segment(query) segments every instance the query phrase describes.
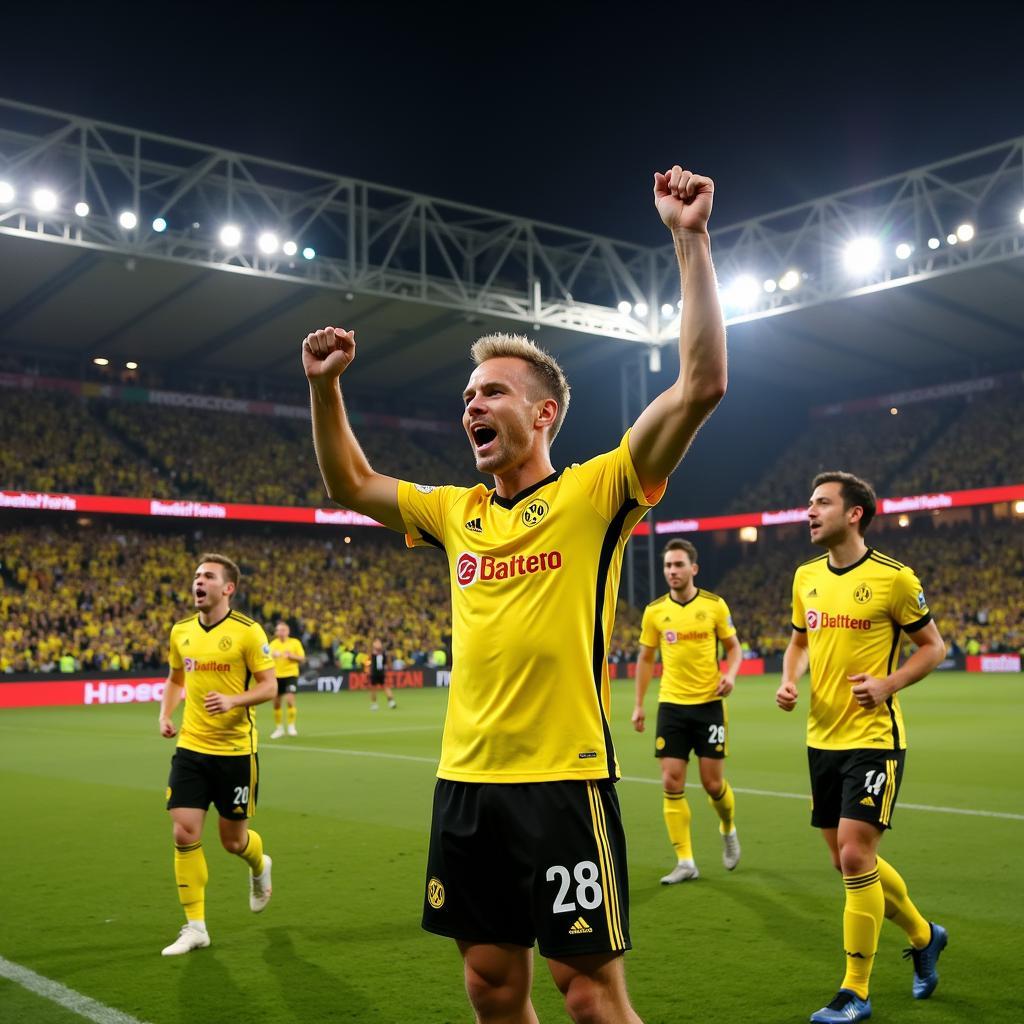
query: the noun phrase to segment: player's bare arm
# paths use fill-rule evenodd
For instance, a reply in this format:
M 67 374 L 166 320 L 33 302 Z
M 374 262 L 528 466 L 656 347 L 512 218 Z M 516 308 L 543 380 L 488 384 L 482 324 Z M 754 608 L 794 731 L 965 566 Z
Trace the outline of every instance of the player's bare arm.
M 671 231 L 680 270 L 683 305 L 680 328 L 680 371 L 677 380 L 665 391 L 658 395 L 637 419 L 630 436 L 630 452 L 644 491 L 653 492 L 678 465 L 697 431 L 725 394 L 727 383 L 725 328 L 712 264 L 708 226 L 715 186 L 710 178 L 694 174 L 678 165 L 654 175 L 654 201 L 663 222 Z
M 277 693 L 277 680 L 273 668 L 254 672 L 255 685 L 240 694 L 225 694 L 214 691 L 207 692 L 204 697 L 204 707 L 209 714 L 221 714 L 234 708 L 251 706 L 270 701 Z
M 743 650 L 738 638 L 735 634 L 721 641 L 725 651 L 726 669 L 721 676 L 716 692 L 717 696 L 726 697 L 734 690 L 735 683 L 743 658 Z
M 643 732 L 645 727 L 644 699 L 654 672 L 655 656 L 655 648 L 641 644 L 638 656 L 636 674 L 636 703 L 631 718 L 632 724 L 637 732 Z
M 177 733 L 177 728 L 172 719 L 173 713 L 183 699 L 185 678 L 183 669 L 170 669 L 161 700 L 159 719 L 159 732 L 166 738 L 173 738 Z
M 873 708 L 884 702 L 892 694 L 921 680 L 938 666 L 946 656 L 945 643 L 935 623 L 931 621 L 913 634 L 910 638 L 916 649 L 902 666 L 887 677 L 880 679 L 864 673 L 857 673 L 847 676 L 852 684 L 852 692 L 859 705 L 866 708 Z
M 794 629 L 783 658 L 782 682 L 776 693 L 776 702 L 779 708 L 788 712 L 795 708 L 798 698 L 798 681 L 807 670 L 809 662 L 808 643 L 806 635 Z
M 340 505 L 371 517 L 393 530 L 404 532 L 405 528 L 398 506 L 398 480 L 374 471 L 352 432 L 342 398 L 340 377 L 353 362 L 356 352 L 355 332 L 327 327 L 308 334 L 302 344 L 302 359 L 310 390 L 314 445 L 320 469 L 329 497 Z

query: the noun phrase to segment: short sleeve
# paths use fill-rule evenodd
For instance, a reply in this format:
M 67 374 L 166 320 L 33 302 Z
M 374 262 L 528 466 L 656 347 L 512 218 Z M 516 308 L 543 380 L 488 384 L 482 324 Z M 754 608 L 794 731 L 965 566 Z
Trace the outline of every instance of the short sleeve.
M 294 642 L 295 649 L 294 653 L 296 653 L 300 658 L 304 659 L 306 655 L 305 651 L 301 642 L 297 638 Z
M 170 635 L 168 657 L 168 662 L 171 669 L 176 671 L 180 670 L 185 666 L 179 650 L 176 637 L 176 631 L 172 628 Z
M 253 673 L 273 669 L 274 663 L 270 653 L 270 646 L 263 628 L 258 624 L 254 623 L 249 630 L 244 652 L 246 667 Z
M 806 615 L 799 589 L 799 577 L 796 573 L 793 580 L 792 597 L 791 624 L 793 629 L 802 633 L 806 633 Z
M 645 646 L 655 648 L 659 646 L 661 634 L 654 621 L 655 617 L 652 611 L 652 607 L 648 605 L 643 614 L 639 643 Z
M 890 598 L 890 614 L 906 633 L 912 633 L 928 624 L 932 619 L 922 586 L 916 574 L 911 568 L 905 566 L 895 575 Z
M 443 486 L 433 487 L 400 481 L 398 488 L 398 504 L 406 529 L 406 543 L 410 548 L 427 544 L 444 549 L 444 522 L 447 514 L 468 489 L 454 486 Z
M 719 606 L 716 610 L 716 632 L 719 639 L 723 640 L 736 635 L 736 631 L 729 607 L 724 600 L 720 600 Z
M 646 509 L 654 506 L 660 501 L 667 487 L 667 480 L 663 482 L 649 494 L 645 493 L 640 484 L 628 445 L 629 431 L 627 431 L 616 450 L 598 456 L 585 463 L 572 466 L 571 471 L 589 497 L 594 507 L 603 518 L 610 522 L 631 499 L 636 506 Z

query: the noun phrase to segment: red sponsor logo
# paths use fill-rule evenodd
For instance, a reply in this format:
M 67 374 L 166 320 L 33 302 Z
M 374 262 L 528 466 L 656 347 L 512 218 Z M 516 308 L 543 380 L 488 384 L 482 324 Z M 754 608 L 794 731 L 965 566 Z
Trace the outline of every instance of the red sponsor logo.
M 458 557 L 456 565 L 456 578 L 460 588 L 464 589 L 478 581 L 502 580 L 560 569 L 563 563 L 562 555 L 558 550 L 528 555 L 513 555 L 506 559 L 502 559 L 487 555 L 479 556 L 471 552 L 463 552 Z
M 208 661 L 198 661 L 195 659 L 186 657 L 183 661 L 184 671 L 201 671 L 218 672 L 222 673 L 231 671 L 232 666 L 228 663 L 220 663 L 212 660 Z
M 830 614 L 826 611 L 820 612 L 814 609 L 807 609 L 806 614 L 806 622 L 808 630 L 815 631 L 826 629 L 870 630 L 872 626 L 871 620 L 866 618 L 859 618 L 844 614 Z

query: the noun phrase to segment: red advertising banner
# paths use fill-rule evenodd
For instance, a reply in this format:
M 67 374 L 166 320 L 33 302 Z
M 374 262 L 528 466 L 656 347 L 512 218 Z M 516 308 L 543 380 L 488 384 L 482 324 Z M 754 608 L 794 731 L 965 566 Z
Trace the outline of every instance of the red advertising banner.
M 609 676 L 612 680 L 636 678 L 636 662 L 621 663 L 609 664 Z M 765 675 L 765 663 L 763 658 L 750 658 L 741 662 L 738 675 L 742 676 L 749 675 Z M 663 670 L 663 665 L 659 662 L 654 665 L 654 678 L 661 677 Z M 725 671 L 727 663 L 723 660 L 720 664 L 721 671 Z
M 1015 673 L 1020 672 L 1022 667 L 1021 656 L 1017 654 L 984 654 L 982 655 L 968 655 L 966 659 L 966 667 L 968 672 L 977 673 Z
M 110 680 L 65 680 L 61 679 L 27 682 L 0 682 L 0 708 L 56 706 L 75 706 L 159 701 L 162 697 L 165 684 L 165 676 Z

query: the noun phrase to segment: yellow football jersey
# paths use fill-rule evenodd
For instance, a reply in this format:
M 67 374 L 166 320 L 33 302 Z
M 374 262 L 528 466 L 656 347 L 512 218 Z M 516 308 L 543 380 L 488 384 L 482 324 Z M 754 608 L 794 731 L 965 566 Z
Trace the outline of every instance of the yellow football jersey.
M 660 647 L 663 670 L 659 690 L 659 702 L 687 705 L 704 703 L 717 699 L 716 691 L 721 677 L 718 655 L 718 642 L 736 634 L 728 606 L 722 598 L 706 590 L 698 589 L 694 597 L 685 602 L 676 601 L 670 593 L 646 606 L 642 621 L 640 643 L 648 647 Z
M 241 693 L 248 689 L 253 673 L 275 667 L 266 636 L 260 624 L 232 610 L 223 620 L 211 626 L 202 626 L 198 614 L 177 623 L 171 629 L 168 660 L 172 669 L 183 669 L 185 676 L 185 709 L 177 746 L 202 753 L 224 755 L 250 754 L 257 750 L 257 732 L 251 707 L 239 707 L 218 715 L 211 715 L 205 710 L 204 695 L 212 691 L 228 694 Z
M 825 749 L 883 748 L 905 749 L 906 735 L 899 702 L 895 694 L 874 709 L 862 708 L 853 697 L 849 675 L 863 673 L 882 679 L 896 668 L 901 630 L 910 634 L 928 624 L 932 618 L 920 582 L 912 569 L 870 548 L 858 562 L 841 570 L 830 566 L 827 553 L 798 566 L 793 579 L 792 627 L 808 636 L 811 701 L 807 733 L 808 746 Z
M 289 653 L 305 659 L 304 647 L 296 637 L 289 637 L 283 641 L 279 640 L 275 637 L 269 644 L 271 656 L 276 652 Z M 279 657 L 273 659 L 276 677 L 280 679 L 296 678 L 299 674 L 300 667 L 298 662 L 287 658 Z
M 443 548 L 449 558 L 453 617 L 453 665 L 438 777 L 457 781 L 510 783 L 619 777 L 609 726 L 610 692 L 606 652 L 612 627 L 624 545 L 634 527 L 664 493 L 665 483 L 645 496 L 628 452 L 628 432 L 616 450 L 556 473 L 508 500 L 481 484 L 469 489 L 455 486 L 429 487 L 400 482 L 398 496 L 410 547 L 427 543 Z

